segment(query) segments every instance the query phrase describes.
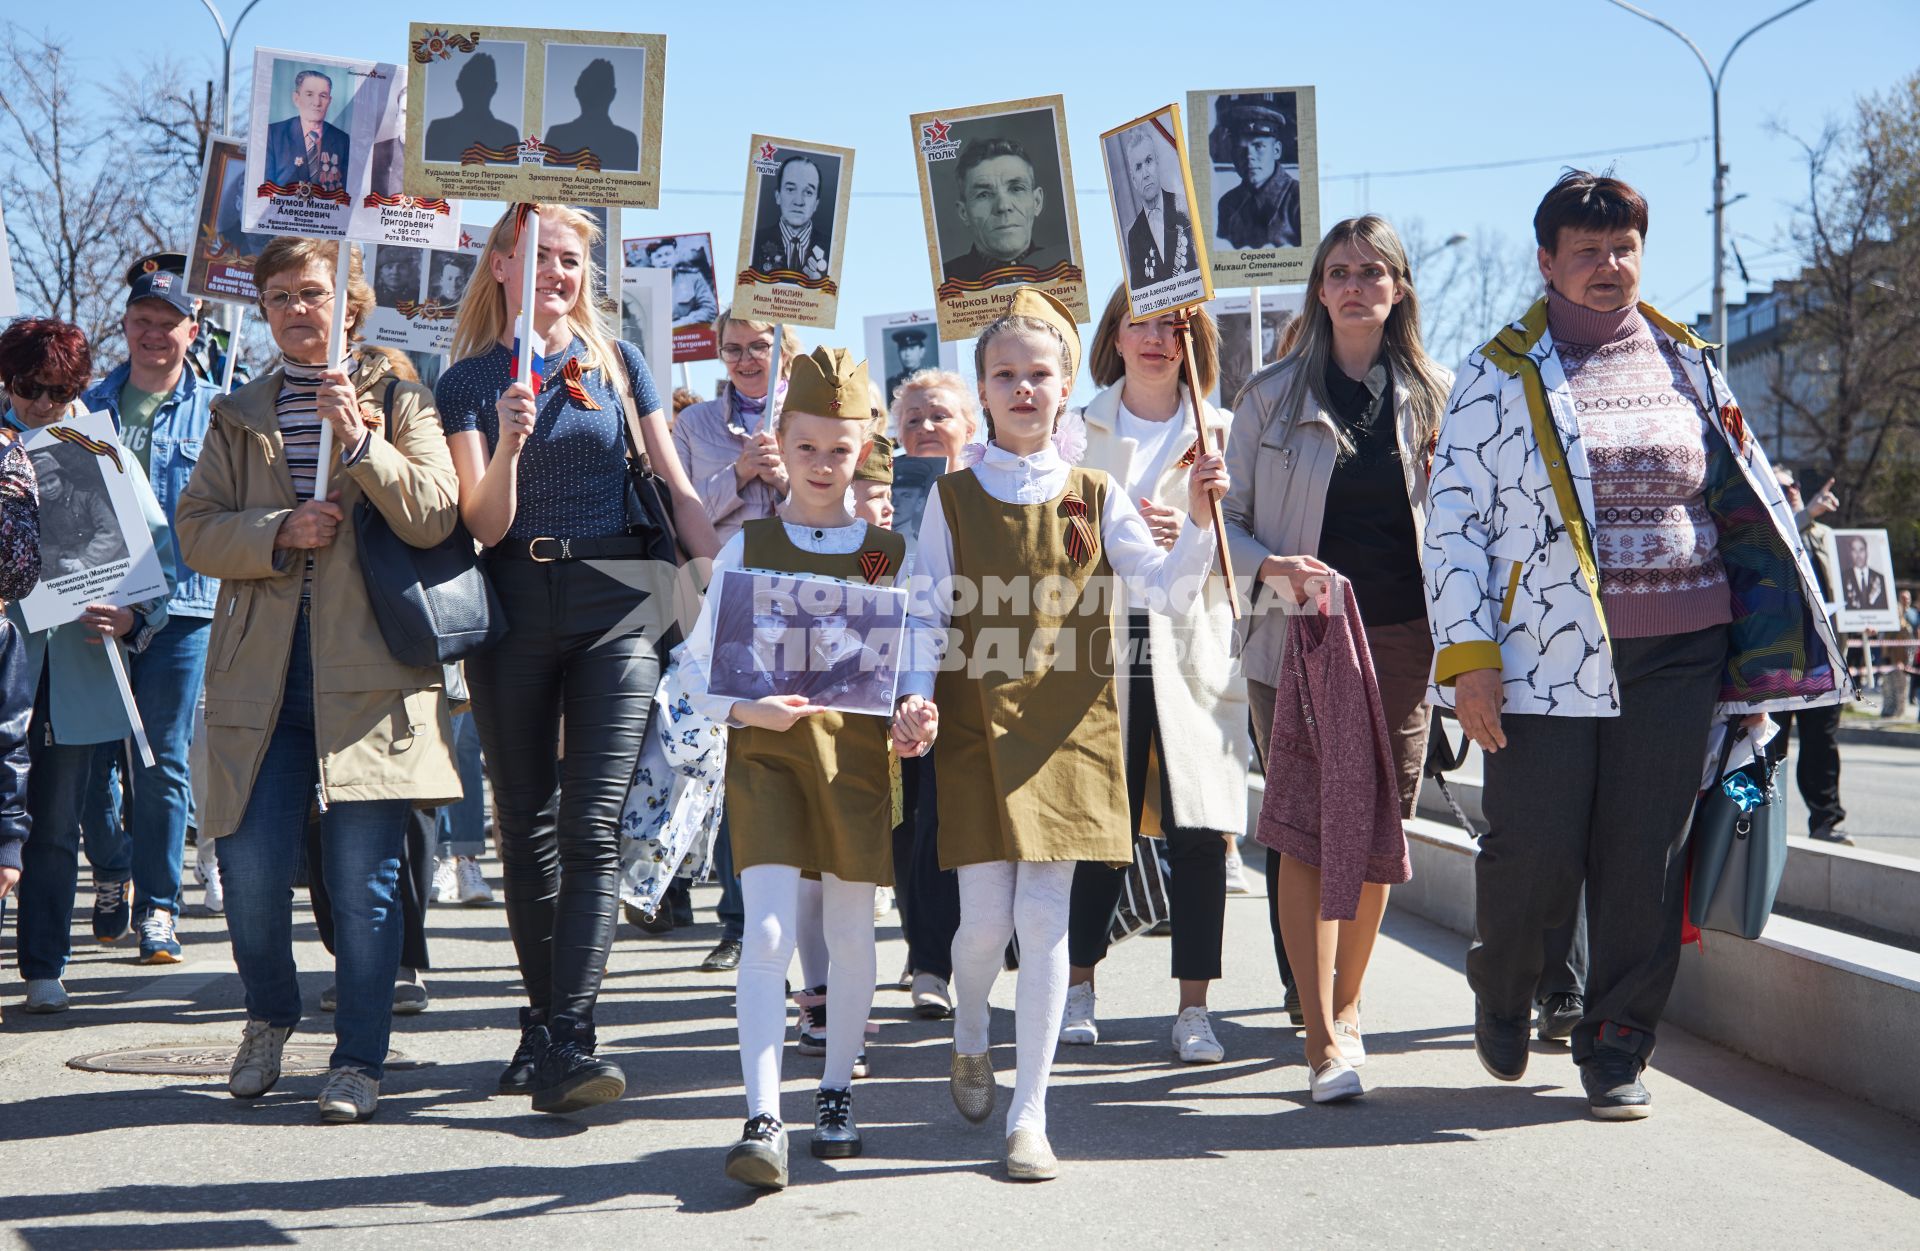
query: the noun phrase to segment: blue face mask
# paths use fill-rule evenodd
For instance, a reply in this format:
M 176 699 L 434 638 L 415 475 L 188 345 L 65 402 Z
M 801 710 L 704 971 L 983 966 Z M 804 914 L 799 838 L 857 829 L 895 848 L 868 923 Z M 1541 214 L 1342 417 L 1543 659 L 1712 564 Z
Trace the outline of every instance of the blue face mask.
M 30 429 L 10 407 L 1 418 L 6 424 L 17 432 L 26 433 Z

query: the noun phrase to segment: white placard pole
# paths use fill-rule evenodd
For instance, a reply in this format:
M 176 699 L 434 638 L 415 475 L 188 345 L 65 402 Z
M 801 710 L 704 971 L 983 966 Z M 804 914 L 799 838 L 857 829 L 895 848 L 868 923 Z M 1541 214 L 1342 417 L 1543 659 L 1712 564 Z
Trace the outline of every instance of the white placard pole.
M 773 339 L 769 356 L 768 373 L 768 387 L 763 414 L 763 430 L 770 433 L 777 431 L 778 378 L 781 359 L 782 325 L 774 323 L 772 327 Z
M 1248 377 L 1258 372 L 1263 366 L 1262 321 L 1262 296 L 1260 287 L 1255 286 L 1250 289 L 1250 330 L 1251 368 Z M 1226 397 L 1222 398 L 1227 402 L 1232 402 Z
M 349 302 L 348 291 L 352 244 L 344 238 L 338 242 L 338 248 L 329 338 L 328 359 L 336 369 L 345 366 L 347 358 L 347 348 L 345 319 Z M 320 424 L 318 455 L 315 474 L 314 500 L 327 499 L 335 450 L 331 423 L 322 420 Z
M 245 327 L 246 317 L 246 305 L 235 305 L 233 323 L 229 331 L 229 339 L 225 356 L 219 388 L 223 395 L 231 392 L 240 340 Z
M 155 767 L 155 758 L 134 697 L 117 640 L 108 636 L 101 636 L 100 643 L 106 650 L 114 679 L 130 722 L 133 736 L 144 766 L 148 768 Z
M 522 293 L 518 327 L 519 344 L 513 381 L 532 384 L 531 365 L 535 335 L 532 312 L 538 268 L 539 215 L 530 205 L 522 217 L 517 245 L 521 254 Z

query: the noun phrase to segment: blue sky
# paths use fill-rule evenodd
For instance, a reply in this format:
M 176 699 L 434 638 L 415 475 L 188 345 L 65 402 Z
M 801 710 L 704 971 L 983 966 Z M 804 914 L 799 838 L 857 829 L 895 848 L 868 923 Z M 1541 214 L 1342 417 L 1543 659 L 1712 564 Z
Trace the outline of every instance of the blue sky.
M 1372 3 L 1037 4 L 1032 0 L 936 6 L 860 2 L 807 6 L 800 18 L 766 3 L 660 6 L 602 0 L 536 6 L 499 1 L 263 0 L 240 29 L 236 74 L 247 72 L 252 45 L 399 60 L 410 20 L 648 30 L 669 36 L 661 209 L 627 210 L 623 234 L 711 230 L 723 269 L 737 244 L 747 136 L 757 131 L 854 147 L 857 157 L 838 328 L 807 338 L 860 347 L 862 315 L 930 305 L 932 295 L 907 122 L 910 112 L 1054 93 L 1064 94 L 1095 308 L 1120 275 L 1116 242 L 1101 185 L 1098 133 L 1194 90 L 1312 83 L 1317 89 L 1324 222 L 1367 210 L 1423 221 L 1431 235 L 1499 233 L 1523 243 L 1533 207 L 1564 161 L 1615 167 L 1646 194 L 1653 210 L 1644 291 L 1672 314 L 1689 320 L 1709 304 L 1711 149 L 1706 75 L 1676 38 L 1602 0 L 1540 0 L 1530 8 L 1487 0 L 1376 0 Z M 1920 4 L 1912 0 L 1820 0 L 1749 40 L 1729 70 L 1722 108 L 1732 193 L 1748 196 L 1729 211 L 1729 228 L 1758 283 L 1791 271 L 1782 236 L 1804 183 L 1794 144 L 1771 127 L 1809 135 L 1846 113 L 1857 93 L 1881 90 L 1920 66 Z M 219 41 L 199 0 L 84 0 L 39 8 L 33 22 L 73 40 L 83 73 L 104 78 L 145 47 L 217 70 Z M 1698 41 L 1716 66 L 1734 37 L 1789 0 L 1644 0 Z M 1391 177 L 1394 171 L 1539 157 L 1537 163 L 1468 173 Z M 1701 143 L 1616 156 L 1630 149 L 1699 136 Z M 215 0 L 232 18 L 245 0 Z

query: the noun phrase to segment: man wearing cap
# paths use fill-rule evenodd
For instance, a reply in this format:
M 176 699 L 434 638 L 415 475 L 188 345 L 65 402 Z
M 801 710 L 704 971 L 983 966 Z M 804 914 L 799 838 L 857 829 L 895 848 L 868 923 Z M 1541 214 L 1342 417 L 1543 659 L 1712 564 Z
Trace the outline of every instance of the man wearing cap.
M 886 398 L 888 405 L 892 403 L 899 387 L 914 373 L 922 369 L 927 347 L 927 331 L 920 328 L 908 328 L 891 332 L 901 368 L 888 377 L 886 385 Z
M 1282 136 L 1287 124 L 1285 116 L 1264 97 L 1237 97 L 1223 109 L 1222 125 L 1215 129 L 1210 145 L 1217 160 L 1222 142 L 1241 183 L 1219 198 L 1217 236 L 1225 245 L 1237 249 L 1296 247 L 1301 245 L 1300 192 L 1297 181 L 1281 166 Z
M 156 762 L 150 767 L 133 758 L 131 821 L 123 834 L 116 825 L 105 834 L 131 841 L 134 916 L 141 929 L 141 962 L 170 965 L 182 957 L 173 922 L 180 909 L 184 836 L 190 813 L 188 753 L 219 583 L 194 572 L 176 555 L 176 581 L 165 624 L 129 657 L 129 677 Z M 185 292 L 186 256 L 168 251 L 136 260 L 127 273 L 129 292 L 123 324 L 129 357 L 82 396 L 88 410 L 112 413 L 124 446 L 140 460 L 170 527 L 179 500 L 198 462 L 216 389 L 186 366 L 188 352 L 197 337 L 196 301 Z M 106 744 L 95 759 L 94 793 L 105 793 L 121 764 L 120 744 Z M 137 624 L 133 640 L 148 632 Z
M 331 104 L 333 85 L 330 76 L 317 70 L 304 70 L 296 74 L 291 98 L 296 115 L 272 124 L 268 130 L 266 154 L 267 180 L 283 186 L 306 182 L 324 190 L 342 189 L 350 156 L 350 139 L 347 132 L 325 120 Z

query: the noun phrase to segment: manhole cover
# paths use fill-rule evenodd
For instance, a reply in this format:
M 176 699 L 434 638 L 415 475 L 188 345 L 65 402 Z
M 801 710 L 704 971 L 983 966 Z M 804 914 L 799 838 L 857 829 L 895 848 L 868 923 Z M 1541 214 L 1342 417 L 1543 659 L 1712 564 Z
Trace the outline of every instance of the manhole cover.
M 230 1071 L 236 1049 L 231 1046 L 207 1044 L 125 1048 L 87 1054 L 68 1060 L 68 1066 L 83 1071 L 125 1074 L 194 1076 L 224 1075 Z M 284 1074 L 321 1073 L 328 1071 L 333 1044 L 291 1042 L 284 1048 L 282 1062 Z M 423 1064 L 396 1051 L 390 1051 L 385 1064 L 388 1069 L 419 1068 Z

